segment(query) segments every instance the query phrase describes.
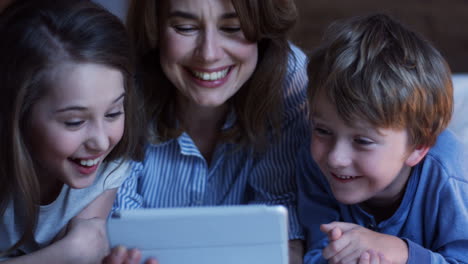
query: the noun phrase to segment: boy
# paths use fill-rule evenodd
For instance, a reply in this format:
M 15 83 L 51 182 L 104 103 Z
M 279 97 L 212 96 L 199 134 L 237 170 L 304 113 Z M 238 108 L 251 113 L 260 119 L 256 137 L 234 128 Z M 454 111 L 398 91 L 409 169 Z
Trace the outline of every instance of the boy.
M 445 130 L 451 118 L 453 105 L 453 91 L 449 67 L 437 50 L 419 36 L 385 15 L 373 15 L 332 25 L 325 35 L 324 43 L 312 56 L 308 65 L 310 116 L 312 129 L 311 144 L 303 153 L 298 177 L 299 197 L 299 217 L 306 230 L 308 242 L 308 251 L 305 256 L 305 263 L 468 263 L 468 180 L 462 168 L 462 149 L 451 132 Z

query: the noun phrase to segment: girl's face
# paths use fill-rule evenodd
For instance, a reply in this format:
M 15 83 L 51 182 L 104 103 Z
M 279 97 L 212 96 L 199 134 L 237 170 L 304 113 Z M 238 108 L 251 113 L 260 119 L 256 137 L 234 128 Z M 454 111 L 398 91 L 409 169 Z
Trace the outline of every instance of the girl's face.
M 103 65 L 82 63 L 74 64 L 61 64 L 52 72 L 47 93 L 33 105 L 28 122 L 27 136 L 41 185 L 46 186 L 56 186 L 62 182 L 73 188 L 84 188 L 90 186 L 94 181 L 98 167 L 122 137 L 124 129 L 124 80 L 120 71 Z
M 165 0 L 160 15 L 160 60 L 163 70 L 168 78 L 189 102 L 199 106 L 212 107 L 221 106 L 238 91 L 243 84 L 249 79 L 256 67 L 258 56 L 257 43 L 249 42 L 245 37 L 240 27 L 240 23 L 235 10 L 230 0 Z

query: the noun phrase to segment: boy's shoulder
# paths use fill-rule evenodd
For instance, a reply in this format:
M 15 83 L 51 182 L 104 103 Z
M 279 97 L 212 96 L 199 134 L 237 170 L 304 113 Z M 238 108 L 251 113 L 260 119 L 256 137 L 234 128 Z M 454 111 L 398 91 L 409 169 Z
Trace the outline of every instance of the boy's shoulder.
M 442 174 L 451 177 L 459 178 L 462 180 L 468 182 L 468 179 L 463 167 L 465 162 L 464 154 L 464 150 L 463 145 L 458 139 L 452 131 L 446 129 L 439 135 L 435 144 L 428 152 L 425 159 L 423 160 L 422 165 L 424 167 L 431 167 L 434 172 L 435 167 L 438 171 L 445 172 Z

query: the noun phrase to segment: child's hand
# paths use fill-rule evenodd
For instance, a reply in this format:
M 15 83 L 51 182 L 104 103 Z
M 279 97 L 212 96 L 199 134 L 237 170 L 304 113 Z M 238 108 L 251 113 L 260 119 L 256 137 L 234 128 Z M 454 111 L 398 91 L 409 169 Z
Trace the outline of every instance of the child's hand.
M 396 237 L 376 232 L 355 224 L 340 222 L 332 222 L 332 223 L 321 225 L 321 231 L 327 233 L 330 239 L 330 243 L 323 251 L 323 257 L 328 260 L 330 264 L 343 263 L 359 263 L 361 255 L 367 251 L 371 250 L 382 253 L 388 260 L 396 264 L 399 263 L 406 263 L 408 255 L 408 249 L 406 243 L 402 240 Z M 386 263 L 381 261 L 380 261 L 380 263 Z
M 384 255 L 380 253 L 377 253 L 374 251 L 372 249 L 361 254 L 358 264 L 391 264 L 391 262 L 390 261 L 386 259 Z
M 329 224 L 324 224 L 320 226 L 320 230 L 325 233 L 327 233 L 328 238 L 330 242 L 338 240 L 342 236 L 343 232 L 340 227 L 336 226 L 332 227 L 331 228 Z
M 77 263 L 97 263 L 101 261 L 104 256 L 108 254 L 109 250 L 106 232 L 106 220 L 98 218 L 86 219 L 78 218 L 74 218 L 68 223 L 67 232 L 63 239 L 67 244 L 67 252 L 71 253 L 73 259 L 70 263 L 77 261 Z
M 111 250 L 111 253 L 103 259 L 102 264 L 136 264 L 140 263 L 141 257 L 141 252 L 137 249 L 126 249 L 125 247 L 121 246 L 117 246 Z M 158 264 L 158 262 L 154 259 L 149 259 L 145 261 L 145 264 Z

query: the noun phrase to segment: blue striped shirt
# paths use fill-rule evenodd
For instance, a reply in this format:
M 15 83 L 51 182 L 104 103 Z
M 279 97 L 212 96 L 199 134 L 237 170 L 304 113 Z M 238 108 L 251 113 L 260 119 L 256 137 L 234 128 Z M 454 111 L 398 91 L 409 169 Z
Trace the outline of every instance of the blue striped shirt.
M 163 143 L 147 145 L 145 158 L 143 162 L 134 162 L 131 174 L 119 189 L 113 209 L 155 208 L 223 205 L 252 204 L 285 205 L 289 212 L 289 239 L 303 239 L 303 234 L 297 218 L 296 209 L 297 202 L 296 198 L 295 167 L 296 155 L 300 145 L 305 143 L 308 131 L 306 95 L 307 78 L 306 73 L 306 55 L 296 47 L 292 45 L 292 53 L 289 57 L 288 66 L 288 71 L 285 82 L 284 99 L 285 107 L 284 120 L 280 139 L 269 146 L 267 150 L 260 155 L 254 153 L 252 148 L 239 149 L 237 145 L 230 143 L 217 144 L 211 162 L 209 166 L 188 134 L 182 133 L 180 137 Z M 235 115 L 233 111 L 228 117 L 224 126 L 229 128 L 235 121 Z

